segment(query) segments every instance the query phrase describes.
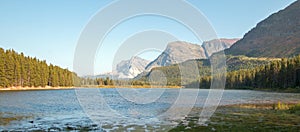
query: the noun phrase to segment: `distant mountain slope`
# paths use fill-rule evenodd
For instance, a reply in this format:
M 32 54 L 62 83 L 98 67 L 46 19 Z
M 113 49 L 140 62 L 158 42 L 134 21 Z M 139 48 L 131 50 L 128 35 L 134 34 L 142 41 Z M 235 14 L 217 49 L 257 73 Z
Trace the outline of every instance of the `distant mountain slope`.
M 203 42 L 202 46 L 206 52 L 207 58 L 211 56 L 214 53 L 230 48 L 233 44 L 237 42 L 240 39 L 227 39 L 221 38 L 223 39 L 216 39 L 209 41 L 207 41 Z
M 86 76 L 83 78 L 93 78 L 91 79 L 100 78 L 107 78 L 107 77 L 115 79 L 131 79 L 135 77 L 141 73 L 145 71 L 145 67 L 151 62 L 149 61 L 136 56 L 135 56 L 128 60 L 124 60 L 120 62 L 117 64 L 115 69 L 111 72 L 101 74 L 94 76 Z
M 261 22 L 257 24 L 257 26 L 250 31 L 239 41 L 233 45 L 230 49 L 226 50 L 226 54 L 237 55 L 244 55 L 254 57 L 289 57 L 300 54 L 300 1 L 296 1 L 285 9 L 273 14 L 266 19 Z
M 120 78 L 133 78 L 144 71 L 146 66 L 150 63 L 150 61 L 143 59 L 139 57 L 135 56 L 136 57 L 133 57 L 129 60 L 127 60 L 123 61 L 118 64 L 117 63 L 116 71 L 119 79 Z
M 173 42 L 169 43 L 164 52 L 160 55 L 145 68 L 148 70 L 154 67 L 167 66 L 169 65 L 183 62 L 187 60 L 193 59 L 197 59 L 206 58 L 205 52 L 203 48 L 199 45 L 181 41 L 175 41 L 177 42 Z
M 168 66 L 174 64 L 180 63 L 188 60 L 197 59 L 204 59 L 209 58 L 211 54 L 215 53 L 228 48 L 239 39 L 217 39 L 215 40 L 207 41 L 205 42 L 201 45 L 194 44 L 182 41 L 178 41 L 169 43 L 164 52 L 147 66 L 146 69 L 149 70 L 154 67 Z

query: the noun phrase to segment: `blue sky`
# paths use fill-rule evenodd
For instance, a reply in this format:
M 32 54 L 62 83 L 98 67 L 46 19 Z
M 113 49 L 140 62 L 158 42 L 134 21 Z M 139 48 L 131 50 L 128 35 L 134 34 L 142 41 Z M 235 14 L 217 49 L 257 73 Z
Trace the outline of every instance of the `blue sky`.
M 107 0 L 28 0 L 24 1 L 18 0 L 0 0 L 0 47 L 7 49 L 13 48 L 18 52 L 22 52 L 30 56 L 45 60 L 50 63 L 72 70 L 73 60 L 75 48 L 81 32 L 92 17 L 100 10 L 113 1 Z M 271 14 L 277 12 L 296 0 L 250 0 L 246 1 L 236 0 L 228 0 L 224 1 L 216 0 L 208 0 L 204 1 L 196 0 L 186 0 L 191 4 L 201 11 L 207 18 L 217 33 L 220 38 L 240 38 L 259 22 Z M 134 32 L 146 29 L 159 29 L 170 32 L 181 40 L 196 43 L 201 43 L 187 29 L 165 18 L 148 16 L 141 17 L 129 20 L 123 23 L 110 33 L 107 38 L 103 42 L 103 47 L 98 52 L 95 62 L 95 68 L 96 74 L 103 72 L 107 72 L 111 70 L 112 57 L 121 42 Z

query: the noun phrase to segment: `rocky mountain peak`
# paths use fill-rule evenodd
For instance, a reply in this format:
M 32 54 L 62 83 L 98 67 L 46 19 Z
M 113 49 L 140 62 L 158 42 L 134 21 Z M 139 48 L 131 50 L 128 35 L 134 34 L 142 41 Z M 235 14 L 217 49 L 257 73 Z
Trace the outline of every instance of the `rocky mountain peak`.
M 121 62 L 117 64 L 116 69 L 116 71 L 115 71 L 118 76 L 118 78 L 133 78 L 145 70 L 145 68 L 150 61 L 143 59 L 137 56 L 135 56 L 131 58 L 132 59 L 121 61 Z
M 163 53 L 159 56 L 146 67 L 147 70 L 149 70 L 154 67 L 164 66 L 168 66 L 169 65 L 183 62 L 187 60 L 194 59 L 206 58 L 206 56 L 203 48 L 199 45 L 186 42 L 182 41 L 177 41 L 169 43 Z

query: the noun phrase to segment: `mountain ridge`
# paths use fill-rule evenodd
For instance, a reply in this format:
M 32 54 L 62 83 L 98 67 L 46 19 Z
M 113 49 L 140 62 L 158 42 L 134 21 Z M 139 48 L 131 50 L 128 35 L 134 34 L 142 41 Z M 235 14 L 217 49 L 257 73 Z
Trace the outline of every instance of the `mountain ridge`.
M 162 54 L 157 57 L 156 59 L 149 63 L 145 69 L 148 71 L 155 67 L 168 66 L 174 64 L 181 63 L 188 60 L 197 59 L 206 59 L 210 57 L 213 53 L 221 51 L 228 48 L 232 45 L 237 41 L 240 39 L 227 39 L 223 38 L 221 39 L 214 39 L 209 41 L 205 41 L 200 45 L 187 42 L 181 41 L 170 42 Z
M 189 59 L 207 58 L 206 57 L 204 50 L 205 49 L 202 49 L 200 45 L 195 44 L 187 42 L 181 41 L 176 41 L 174 42 L 170 42 L 162 54 L 161 54 L 154 60 L 147 65 L 145 69 L 148 70 L 152 69 L 154 67 L 167 66 L 173 64 L 180 63 Z
M 245 34 L 243 38 L 235 43 L 231 48 L 225 50 L 225 53 L 231 55 L 245 55 L 251 57 L 291 57 L 300 54 L 300 14 L 299 16 L 300 10 L 300 1 L 296 1 L 284 9 L 277 12 L 271 15 L 257 24 L 255 27 Z
M 129 79 L 134 78 L 141 73 L 145 71 L 149 71 L 153 68 L 158 67 L 167 66 L 184 62 L 188 60 L 201 59 L 206 59 L 210 57 L 213 53 L 224 50 L 224 49 L 228 48 L 233 44 L 240 39 L 231 39 L 221 38 L 203 42 L 202 45 L 187 42 L 183 41 L 176 41 L 168 43 L 167 47 L 165 49 L 155 60 L 151 61 L 145 60 L 139 57 L 135 56 L 128 60 L 124 60 L 120 62 L 116 65 L 116 69 L 111 72 L 105 74 L 101 74 L 93 77 L 89 76 L 87 77 L 92 78 L 104 78 L 108 77 L 122 79 Z

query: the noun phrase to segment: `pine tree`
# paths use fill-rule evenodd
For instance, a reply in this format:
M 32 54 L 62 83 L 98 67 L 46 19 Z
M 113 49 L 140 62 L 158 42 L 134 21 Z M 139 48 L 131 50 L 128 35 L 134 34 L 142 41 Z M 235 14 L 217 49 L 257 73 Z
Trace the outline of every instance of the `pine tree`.
M 13 50 L 5 50 L 0 47 L 0 87 L 2 88 L 15 86 L 30 87 L 34 86 L 35 87 L 44 87 L 48 85 L 56 87 L 59 86 L 73 86 L 74 82 L 74 77 L 76 81 L 77 79 L 77 84 L 80 85 L 79 81 L 80 79 L 75 73 L 71 72 L 67 69 L 63 69 L 57 66 L 53 66 L 52 64 L 48 65 L 45 61 L 38 60 L 37 58 L 26 57 L 23 53 L 19 54 Z
M 0 87 L 7 87 L 7 85 L 8 81 L 6 77 L 6 73 L 5 68 L 6 68 L 5 63 L 6 58 L 5 56 L 5 52 L 1 47 L 0 49 Z

